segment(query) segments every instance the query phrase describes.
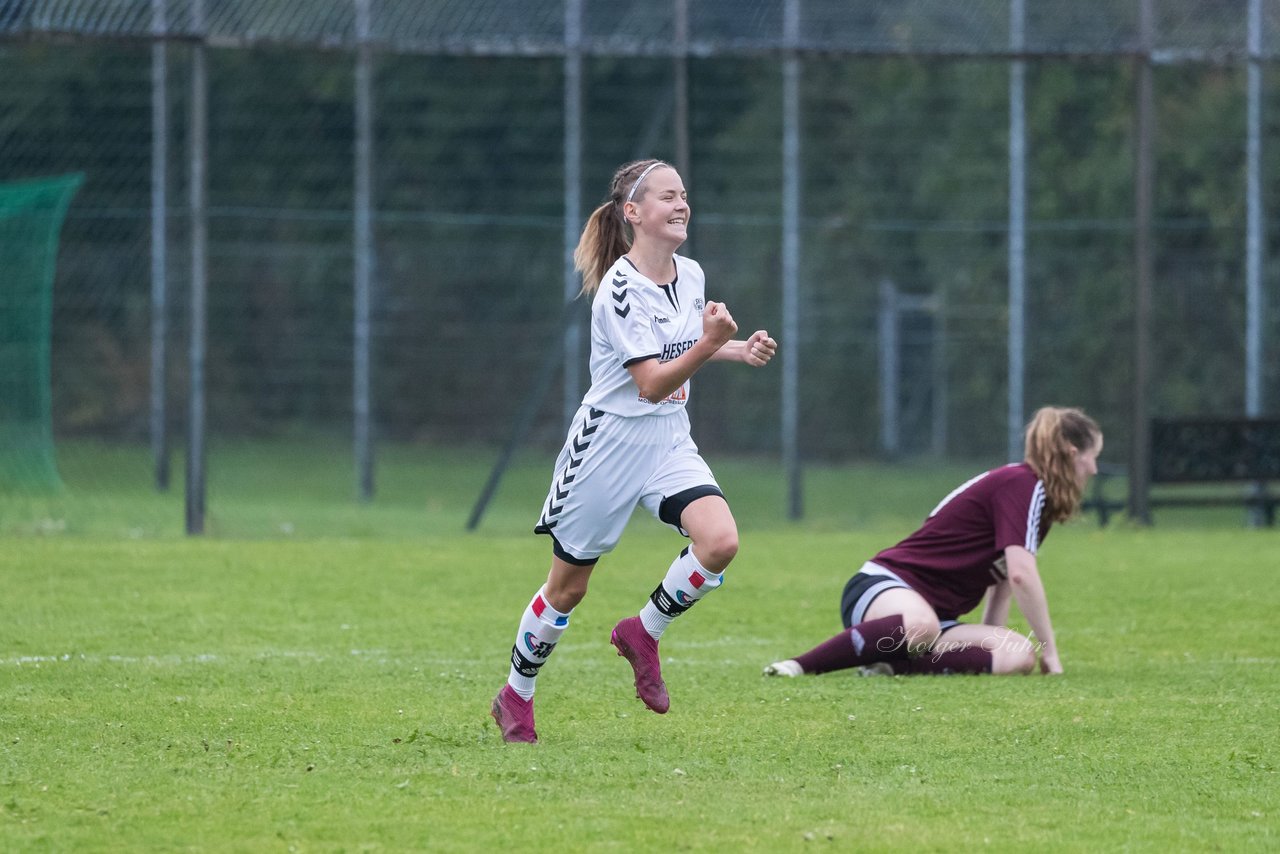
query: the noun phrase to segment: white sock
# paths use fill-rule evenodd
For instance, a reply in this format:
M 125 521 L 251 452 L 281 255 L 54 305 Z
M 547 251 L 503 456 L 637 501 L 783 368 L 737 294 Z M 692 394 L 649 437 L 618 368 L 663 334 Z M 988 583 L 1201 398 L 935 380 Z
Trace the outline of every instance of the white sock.
M 686 547 L 671 565 L 665 577 L 640 612 L 640 617 L 646 631 L 657 641 L 673 620 L 709 592 L 723 584 L 723 573 L 717 574 L 706 569 L 698 562 L 690 547 Z
M 533 598 L 522 614 L 516 641 L 512 648 L 511 667 L 507 682 L 518 695 L 527 700 L 533 698 L 538 670 L 544 664 L 567 627 L 571 612 L 562 613 L 554 609 L 545 599 L 545 584 Z

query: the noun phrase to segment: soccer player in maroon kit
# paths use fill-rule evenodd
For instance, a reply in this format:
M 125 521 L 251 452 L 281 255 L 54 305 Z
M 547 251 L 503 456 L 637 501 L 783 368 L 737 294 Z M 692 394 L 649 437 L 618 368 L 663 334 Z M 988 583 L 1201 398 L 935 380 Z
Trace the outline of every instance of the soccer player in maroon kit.
M 840 607 L 845 630 L 802 655 L 766 666 L 765 675 L 796 676 L 864 666 L 869 672 L 904 674 L 984 673 L 1021 674 L 1033 672 L 1038 657 L 1043 674 L 1063 672 L 1035 555 L 1053 523 L 1068 520 L 1077 510 L 1087 480 L 1095 474 L 1104 439 L 1098 425 L 1080 409 L 1047 407 L 1038 410 L 1026 430 L 1024 461 L 988 471 L 959 486 L 940 503 L 916 532 L 872 558 L 845 586 Z M 1031 638 L 1005 627 L 1011 597 L 1015 600 L 1031 628 Z M 977 606 L 986 597 L 982 624 L 962 624 L 957 619 Z

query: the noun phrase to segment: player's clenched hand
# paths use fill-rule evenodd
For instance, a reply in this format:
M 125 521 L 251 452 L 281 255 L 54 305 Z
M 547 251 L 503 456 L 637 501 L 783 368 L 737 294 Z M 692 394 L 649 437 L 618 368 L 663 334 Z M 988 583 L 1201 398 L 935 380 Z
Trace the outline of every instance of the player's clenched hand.
M 732 338 L 737 330 L 737 325 L 724 303 L 708 301 L 703 313 L 703 335 L 717 345 L 721 346 Z
M 757 330 L 744 342 L 743 361 L 747 364 L 754 367 L 761 367 L 768 363 L 776 353 L 777 345 L 775 339 L 771 338 L 765 330 Z

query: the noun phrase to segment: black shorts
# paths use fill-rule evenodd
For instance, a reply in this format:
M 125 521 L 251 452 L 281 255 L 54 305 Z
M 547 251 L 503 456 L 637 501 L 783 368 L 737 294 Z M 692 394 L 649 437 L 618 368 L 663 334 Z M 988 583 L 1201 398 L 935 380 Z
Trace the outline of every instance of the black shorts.
M 840 612 L 843 627 L 848 628 L 864 620 L 866 611 L 875 599 L 886 590 L 897 588 L 911 588 L 908 584 L 897 577 L 860 571 L 847 582 L 841 597 Z
M 885 570 L 877 565 L 868 563 L 848 581 L 842 593 L 840 607 L 841 620 L 844 627 L 849 628 L 865 620 L 866 611 L 880 594 L 888 590 L 896 588 L 913 589 L 910 585 L 895 575 L 884 574 Z M 961 624 L 956 620 L 940 620 L 940 626 L 943 632 Z

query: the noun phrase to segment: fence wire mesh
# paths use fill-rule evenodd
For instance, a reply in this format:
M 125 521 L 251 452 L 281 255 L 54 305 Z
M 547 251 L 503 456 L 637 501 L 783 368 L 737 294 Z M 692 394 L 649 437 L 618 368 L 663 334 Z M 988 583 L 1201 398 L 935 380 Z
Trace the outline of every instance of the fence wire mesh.
M 688 251 L 708 269 L 709 291 L 729 304 L 745 326 L 777 328 L 781 310 L 782 62 L 801 59 L 801 446 L 807 459 L 843 459 L 885 453 L 884 414 L 894 409 L 897 453 L 1003 456 L 1007 386 L 1010 62 L 1027 67 L 1027 404 L 1076 403 L 1098 416 L 1121 449 L 1130 423 L 1134 257 L 1134 92 L 1139 53 L 1156 61 L 1156 286 L 1152 409 L 1161 414 L 1244 409 L 1247 60 L 1275 57 L 1280 0 L 1158 0 L 1145 45 L 1140 2 L 1036 0 L 1015 33 L 1009 1 L 582 2 L 580 42 L 566 37 L 566 4 L 491 0 L 370 0 L 368 41 L 374 46 L 373 190 L 376 255 L 373 319 L 373 416 L 381 439 L 503 441 L 562 325 L 566 53 L 583 53 L 583 211 L 591 210 L 617 164 L 642 155 L 676 159 L 677 101 L 687 99 L 690 148 L 685 170 L 694 214 Z M 57 434 L 140 440 L 147 436 L 151 340 L 151 221 L 155 44 L 165 55 L 170 311 L 173 328 L 166 381 L 172 427 L 181 425 L 185 378 L 190 67 L 196 45 L 208 46 L 209 422 L 215 436 L 349 430 L 351 419 L 356 4 L 345 0 L 197 2 L 0 0 L 0 181 L 81 172 L 86 178 L 64 226 L 53 308 L 53 422 Z M 780 372 L 735 372 L 711 366 L 699 380 L 695 433 L 718 452 L 778 452 Z M 884 400 L 883 283 L 921 303 L 900 317 L 897 400 Z M 1268 408 L 1277 395 L 1276 321 L 1265 314 L 1262 376 Z M 1276 139 L 1277 77 L 1262 64 L 1262 140 Z M 1280 151 L 1262 146 L 1262 208 L 1274 210 Z M 562 408 L 542 406 L 531 442 L 558 442 Z M 1266 227 L 1262 259 L 1274 256 L 1277 230 Z M 799 10 L 798 32 L 787 38 L 787 10 Z M 1265 267 L 1265 293 L 1275 294 L 1275 274 Z M 1249 12 L 1261 26 L 1250 51 Z
M 390 53 L 501 53 L 562 54 L 565 50 L 566 19 L 580 21 L 582 47 L 590 52 L 670 54 L 682 33 L 695 55 L 736 54 L 792 48 L 839 53 L 996 56 L 1016 52 L 1056 55 L 1112 55 L 1144 51 L 1142 2 L 1110 0 L 804 0 L 636 0 L 627 3 L 581 0 L 529 4 L 520 0 L 368 0 L 368 38 Z M 101 38 L 205 38 L 216 44 L 280 43 L 298 47 L 350 48 L 360 40 L 357 0 L 7 0 L 0 4 L 0 32 L 15 35 L 52 33 Z M 1240 56 L 1248 53 L 1249 0 L 1152 0 L 1149 47 L 1165 59 Z M 1263 0 L 1257 3 L 1263 54 L 1274 57 L 1280 20 L 1280 2 Z M 793 8 L 799 25 L 793 38 L 785 38 L 787 16 Z

